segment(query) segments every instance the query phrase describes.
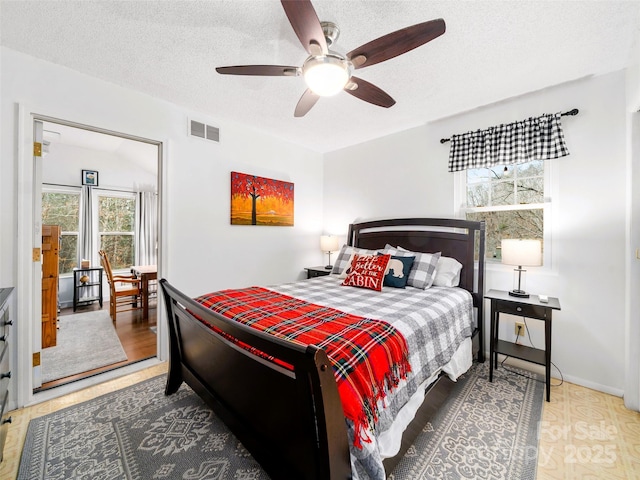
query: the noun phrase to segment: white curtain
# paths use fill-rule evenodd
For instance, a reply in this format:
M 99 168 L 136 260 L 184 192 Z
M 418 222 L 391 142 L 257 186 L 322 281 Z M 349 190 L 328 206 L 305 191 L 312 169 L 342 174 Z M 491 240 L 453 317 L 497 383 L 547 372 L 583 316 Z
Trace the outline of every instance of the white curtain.
M 95 239 L 96 234 L 94 230 L 93 219 L 93 209 L 92 186 L 83 186 L 81 190 L 80 199 L 80 229 L 78 243 L 78 260 L 77 265 L 80 266 L 82 258 L 88 260 L 92 266 L 99 266 L 98 256 L 94 249 Z
M 534 160 L 545 160 L 567 156 L 569 152 L 565 144 L 561 121 L 561 113 L 546 114 L 536 118 L 531 118 L 521 121 L 497 126 L 452 136 L 449 160 L 449 171 L 453 172 L 468 169 L 488 167 L 496 165 L 523 163 Z
M 94 228 L 93 215 L 93 194 L 91 186 L 82 186 L 80 197 L 80 229 L 78 241 L 78 255 L 77 266 L 80 267 L 82 260 L 89 260 L 92 267 L 96 267 L 101 265 L 94 245 L 96 245 L 96 233 Z M 98 295 L 97 286 L 81 289 L 83 294 L 90 297 Z M 91 281 L 97 281 L 93 277 Z M 90 274 L 92 277 L 95 273 Z
M 136 265 L 157 265 L 157 243 L 158 239 L 157 226 L 158 222 L 157 205 L 157 196 L 156 192 L 144 191 L 138 193 L 137 209 L 136 234 L 137 239 L 136 246 Z

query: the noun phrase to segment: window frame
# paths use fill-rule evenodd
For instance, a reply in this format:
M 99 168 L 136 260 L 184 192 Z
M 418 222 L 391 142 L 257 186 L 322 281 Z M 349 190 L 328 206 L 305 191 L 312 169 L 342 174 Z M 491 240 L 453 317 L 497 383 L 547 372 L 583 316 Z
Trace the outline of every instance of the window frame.
M 81 229 L 80 230 L 82 220 L 81 215 L 81 191 L 80 187 L 46 184 L 42 184 L 41 195 L 48 194 L 61 194 L 76 195 L 78 198 L 78 222 L 76 232 L 64 231 L 61 230 L 61 236 L 69 236 L 75 234 L 76 240 L 76 262 L 78 258 L 79 245 Z M 59 272 L 59 278 L 69 278 L 73 276 L 73 269 L 69 272 Z M 40 220 L 42 226 L 43 225 L 42 212 Z
M 552 234 L 554 229 L 552 209 L 552 199 L 557 197 L 558 192 L 557 169 L 554 161 L 544 160 L 544 171 L 543 176 L 544 194 L 542 203 L 509 205 L 500 205 L 488 207 L 467 207 L 467 174 L 466 170 L 454 172 L 454 213 L 457 218 L 466 219 L 466 212 L 486 212 L 543 209 L 543 264 L 540 268 L 547 272 L 555 271 L 553 259 Z M 511 270 L 513 267 L 491 258 L 485 258 L 485 266 L 491 270 L 498 270 L 502 271 Z
M 92 194 L 94 195 L 93 210 L 93 220 L 95 232 L 97 232 L 96 239 L 97 246 L 96 251 L 101 248 L 101 241 L 103 233 L 100 229 L 100 220 L 99 216 L 100 206 L 100 197 L 125 198 L 132 200 L 134 204 L 133 221 L 133 228 L 132 232 L 109 232 L 104 234 L 109 235 L 131 235 L 133 238 L 133 266 L 136 262 L 137 230 L 137 217 L 136 213 L 138 209 L 138 202 L 136 192 L 130 192 L 117 190 L 110 190 L 95 188 Z M 114 268 L 112 273 L 130 273 L 130 268 Z

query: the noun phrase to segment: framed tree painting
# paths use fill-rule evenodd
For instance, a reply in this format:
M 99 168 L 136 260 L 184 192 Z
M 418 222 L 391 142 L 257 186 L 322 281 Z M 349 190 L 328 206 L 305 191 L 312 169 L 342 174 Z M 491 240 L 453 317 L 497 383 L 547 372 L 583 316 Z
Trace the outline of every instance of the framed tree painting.
M 237 172 L 231 172 L 231 225 L 238 225 L 294 226 L 294 183 Z

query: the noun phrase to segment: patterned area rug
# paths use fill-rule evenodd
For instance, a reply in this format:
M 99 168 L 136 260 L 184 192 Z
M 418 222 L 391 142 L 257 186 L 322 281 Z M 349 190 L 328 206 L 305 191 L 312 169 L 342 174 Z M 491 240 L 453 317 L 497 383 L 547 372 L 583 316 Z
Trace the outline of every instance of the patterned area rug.
M 244 448 L 201 400 L 184 384 L 176 394 L 169 397 L 164 396 L 164 375 L 33 420 L 29 424 L 18 475 L 18 480 L 57 479 L 115 479 L 138 480 L 161 479 L 212 480 L 265 480 L 267 476 Z M 457 382 L 451 399 L 432 422 L 428 424 L 389 478 L 395 480 L 481 478 L 534 480 L 537 460 L 537 427 L 541 414 L 544 387 L 542 383 L 498 370 L 493 385 L 488 382 L 488 363 L 475 366 Z
M 59 317 L 59 327 L 56 346 L 43 349 L 41 353 L 42 373 L 42 382 L 47 382 L 108 365 L 128 360 L 116 332 L 108 310 L 95 311 Z
M 544 386 L 541 378 L 524 370 L 508 367 L 521 375 L 507 372 L 503 367 L 494 371 L 494 382 L 489 384 L 489 360 L 482 364 L 474 364 L 471 370 L 458 381 L 447 403 L 426 426 L 389 477 L 389 480 L 474 479 L 534 480 L 536 476 L 538 449 L 538 427 L 542 413 Z

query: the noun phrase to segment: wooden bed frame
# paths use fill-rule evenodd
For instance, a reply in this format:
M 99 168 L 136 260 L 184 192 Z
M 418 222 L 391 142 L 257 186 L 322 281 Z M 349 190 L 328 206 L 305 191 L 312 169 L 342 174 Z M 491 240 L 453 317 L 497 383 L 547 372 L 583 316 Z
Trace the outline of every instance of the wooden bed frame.
M 170 337 L 170 355 L 168 376 L 165 393 L 171 395 L 185 382 L 208 404 L 273 479 L 301 479 L 334 480 L 351 478 L 351 467 L 345 419 L 330 361 L 324 351 L 314 346 L 303 347 L 277 338 L 223 317 L 204 307 L 162 279 L 161 284 L 168 312 Z M 471 291 L 477 314 L 477 327 L 474 332 L 474 349 L 480 361 L 484 362 L 482 305 L 483 291 L 485 223 L 451 219 L 419 219 L 414 218 L 372 221 L 350 225 L 347 240 L 349 245 L 370 249 L 381 249 L 387 244 L 421 252 L 439 252 L 462 262 L 460 287 Z M 394 457 L 384 461 L 385 471 L 390 473 L 430 417 L 445 400 L 452 383 L 444 374 L 429 389 L 421 410 L 403 436 L 401 451 Z M 247 351 L 208 328 L 202 321 L 207 322 L 235 338 L 291 365 L 293 370 L 287 370 Z M 476 248 L 480 249 L 476 268 L 474 257 Z

